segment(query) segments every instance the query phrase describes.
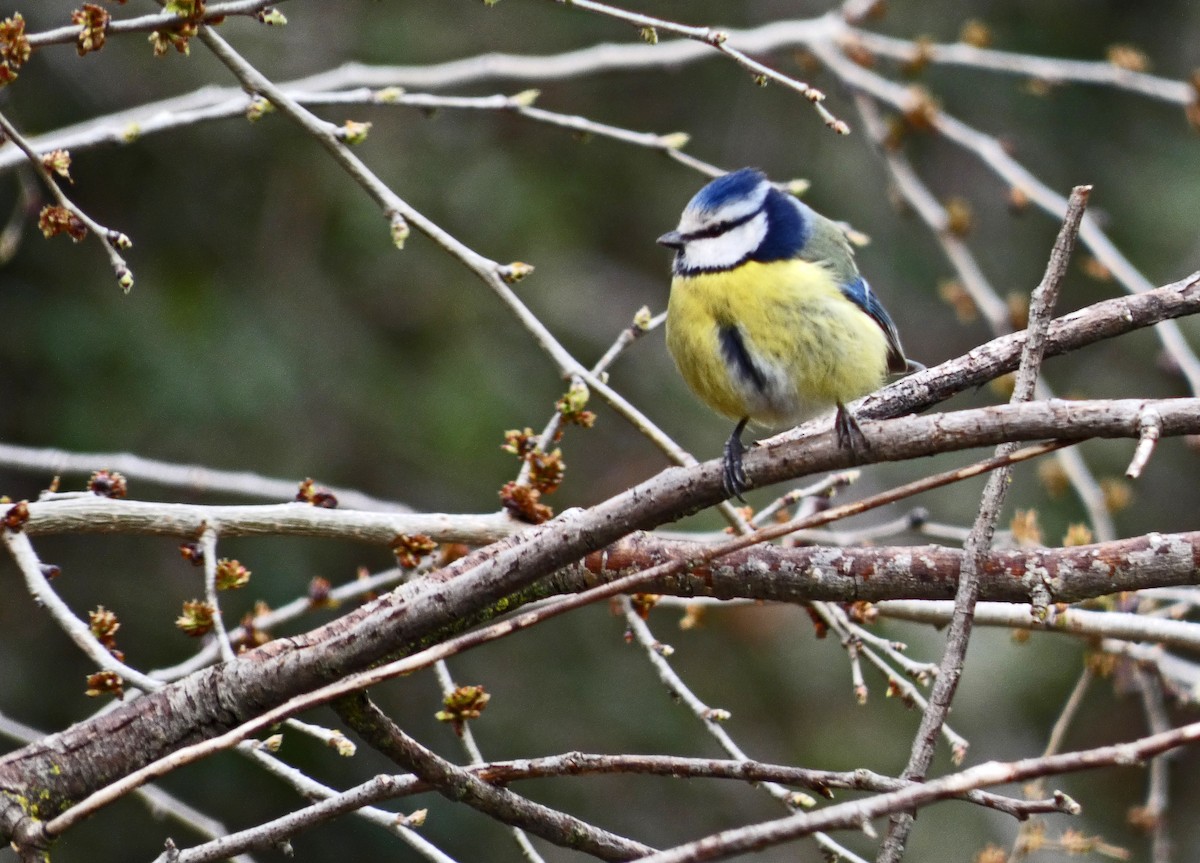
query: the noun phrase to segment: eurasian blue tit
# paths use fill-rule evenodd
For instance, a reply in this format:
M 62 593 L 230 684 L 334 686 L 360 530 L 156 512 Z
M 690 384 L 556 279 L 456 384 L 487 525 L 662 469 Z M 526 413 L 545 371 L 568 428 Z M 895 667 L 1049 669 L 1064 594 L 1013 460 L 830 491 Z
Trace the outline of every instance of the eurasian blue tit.
M 803 203 L 773 186 L 762 172 L 747 168 L 722 176 L 702 188 L 684 208 L 678 227 L 657 240 L 675 251 L 666 326 L 666 344 L 687 384 L 706 404 L 737 423 L 724 449 L 724 482 L 727 493 L 738 496 L 746 487 L 741 436 L 748 422 L 777 426 L 793 425 L 836 408 L 835 428 L 839 445 L 854 454 L 870 445 L 845 403 L 878 389 L 890 373 L 906 373 L 923 367 L 907 359 L 893 321 L 860 274 L 844 230 Z

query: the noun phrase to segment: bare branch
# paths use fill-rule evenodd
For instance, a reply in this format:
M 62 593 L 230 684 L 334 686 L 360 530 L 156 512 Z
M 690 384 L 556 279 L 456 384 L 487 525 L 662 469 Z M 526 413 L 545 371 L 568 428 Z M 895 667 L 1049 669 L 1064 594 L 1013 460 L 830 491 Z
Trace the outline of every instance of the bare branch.
M 768 66 L 751 58 L 746 52 L 730 46 L 730 33 L 707 27 L 692 27 L 678 24 L 664 19 L 627 11 L 592 0 L 552 0 L 555 2 L 615 18 L 640 28 L 647 41 L 657 42 L 657 31 L 670 32 L 709 46 L 728 57 L 754 75 L 757 81 L 764 84 L 768 81 L 776 82 L 798 93 L 812 104 L 827 127 L 840 134 L 849 134 L 849 127 L 830 113 L 824 106 L 825 94 L 812 86 L 783 74 Z
M 989 168 L 1010 185 L 1021 190 L 1040 208 L 1060 218 L 1066 217 L 1069 201 L 1044 184 L 1007 152 L 1001 142 L 944 112 L 935 111 L 930 119 L 931 126 L 947 139 L 974 154 Z M 852 62 L 838 50 L 823 42 L 814 42 L 808 47 L 850 87 L 867 93 L 901 111 L 912 108 L 913 96 L 908 89 Z M 1083 218 L 1079 230 L 1080 240 L 1129 293 L 1138 293 L 1151 289 L 1151 284 L 1116 247 L 1093 219 Z M 1200 362 L 1176 325 L 1168 323 L 1156 329 L 1156 334 L 1187 379 L 1192 393 L 1200 393 Z
M 975 623 L 984 626 L 997 626 L 1011 629 L 1071 634 L 1086 638 L 1106 638 L 1124 641 L 1155 643 L 1165 647 L 1200 651 L 1200 623 L 1162 619 L 1126 612 L 1106 612 L 1077 608 L 1065 608 L 1043 619 L 1035 617 L 1033 605 L 985 601 L 977 605 Z M 943 600 L 884 600 L 875 607 L 881 616 L 943 626 L 950 621 L 951 603 Z M 1193 581 L 1200 579 L 1200 574 L 1194 571 Z
M 98 470 L 116 471 L 131 479 L 141 479 L 156 485 L 200 492 L 217 492 L 249 497 L 285 500 L 294 500 L 297 489 L 297 481 L 267 477 L 247 471 L 225 471 L 197 465 L 186 465 L 147 458 L 130 453 L 76 453 L 58 449 L 29 447 L 0 442 L 0 466 L 54 475 L 65 474 L 89 474 Z M 412 512 L 411 508 L 397 502 L 378 499 L 349 488 L 329 487 L 341 506 L 349 509 L 405 513 Z
M 1129 466 L 1126 471 L 1126 476 L 1132 479 L 1138 478 L 1148 462 L 1154 450 L 1161 435 L 1161 420 L 1153 409 L 1148 408 L 1139 418 L 1139 441 Z
M 507 824 L 514 825 L 555 844 L 584 851 L 603 860 L 629 860 L 646 856 L 654 849 L 604 830 L 574 817 L 533 802 L 504 788 L 498 788 L 441 758 L 405 733 L 363 694 L 334 705 L 342 718 L 377 750 L 424 780 L 429 786 L 452 801 L 465 803 Z
M 485 544 L 502 538 L 525 526 L 503 512 L 484 514 L 450 514 L 428 513 L 397 514 L 324 508 L 298 502 L 262 505 L 197 505 L 108 499 L 89 495 L 80 497 L 29 503 L 31 518 L 25 529 L 30 536 L 63 533 L 130 533 L 195 539 L 210 525 L 227 537 L 248 536 L 313 536 L 389 545 L 400 535 L 426 534 L 444 542 Z
M 646 863 L 691 863 L 695 861 L 721 860 L 742 852 L 755 851 L 811 834 L 815 830 L 856 829 L 873 819 L 895 812 L 915 810 L 962 791 L 1107 766 L 1131 766 L 1161 753 L 1200 741 L 1200 722 L 1130 742 L 1046 757 L 1031 758 L 1008 763 L 990 762 L 898 791 L 828 807 L 817 812 L 796 814 L 783 819 L 726 831 L 644 858 Z
M 8 139 L 24 154 L 35 172 L 57 202 L 60 209 L 77 221 L 73 228 L 66 226 L 54 228 L 43 226 L 43 232 L 49 237 L 52 231 L 69 233 L 77 242 L 88 230 L 102 243 L 121 288 L 127 294 L 133 286 L 133 275 L 119 250 L 126 250 L 132 246 L 130 239 L 123 233 L 103 226 L 72 201 L 65 193 L 33 146 L 4 115 L 0 112 L 0 140 Z
M 678 465 L 598 504 L 576 488 L 577 509 L 533 527 L 503 514 L 419 514 L 342 489 L 340 510 L 298 502 L 257 507 L 217 507 L 102 499 L 91 493 L 51 492 L 1 513 L 0 535 L 34 596 L 90 660 L 146 691 L 0 757 L 0 831 L 24 861 L 42 859 L 51 841 L 82 819 L 176 769 L 232 747 L 305 798 L 294 812 L 180 852 L 169 840 L 163 863 L 220 859 L 249 849 L 286 847 L 290 835 L 348 813 L 382 826 L 436 863 L 455 861 L 411 829 L 419 821 L 376 808 L 373 802 L 431 790 L 467 800 L 487 818 L 525 826 L 568 847 L 579 842 L 606 859 L 713 860 L 811 835 L 828 856 L 866 863 L 826 831 L 859 829 L 874 837 L 872 821 L 948 799 L 965 800 L 1019 818 L 1078 809 L 1064 794 L 1025 802 L 982 790 L 987 783 L 1153 757 L 1142 817 L 1157 863 L 1167 855 L 1167 748 L 1195 741 L 1200 731 L 1170 728 L 1164 700 L 1192 703 L 1200 692 L 1200 533 L 1154 534 L 1119 540 L 1099 484 L 1074 443 L 1099 436 L 1123 439 L 1131 476 L 1142 473 L 1163 438 L 1200 433 L 1200 398 L 1058 401 L 1037 374 L 1044 358 L 1154 324 L 1166 349 L 1165 367 L 1180 368 L 1200 397 L 1200 362 L 1172 320 L 1200 310 L 1200 273 L 1154 291 L 1091 218 L 1067 222 L 1061 238 L 1078 236 L 1131 294 L 1051 321 L 1052 296 L 1066 259 L 1060 244 L 1032 305 L 1029 327 L 871 395 L 853 408 L 873 442 L 867 462 L 911 459 L 1000 444 L 994 457 L 853 500 L 834 479 L 814 483 L 810 476 L 850 465 L 821 418 L 761 444 L 745 460 L 754 484 L 789 483 L 759 516 L 721 504 L 730 531 L 645 533 L 716 503 L 723 497 L 717 464 L 699 464 L 607 378 L 606 365 L 654 320 L 641 312 L 597 364 L 583 364 L 509 284 L 533 268 L 483 255 L 407 203 L 348 144 L 362 138 L 363 124 L 335 125 L 323 118 L 347 105 L 506 112 L 524 130 L 529 121 L 614 140 L 714 176 L 722 169 L 682 153 L 686 135 L 653 133 L 534 106 L 537 90 L 490 96 L 402 92 L 401 87 L 437 90 L 504 77 L 545 83 L 612 70 L 676 67 L 708 57 L 733 61 L 762 84 L 777 82 L 808 99 L 828 126 L 847 131 L 823 104 L 824 93 L 778 70 L 822 59 L 829 77 L 853 95 L 899 189 L 928 224 L 995 334 L 1020 317 L 996 292 L 947 212 L 896 147 L 899 122 L 951 143 L 1048 214 L 1076 213 L 989 134 L 983 134 L 879 66 L 854 64 L 870 55 L 1113 86 L 1186 108 L 1189 122 L 1200 118 L 1200 81 L 1177 82 L 1115 68 L 1142 59 L 1132 50 L 1104 65 L 878 36 L 857 28 L 876 0 L 844 0 L 823 16 L 728 33 L 628 11 L 603 0 L 556 0 L 571 11 L 535 6 L 548 17 L 604 16 L 664 44 L 606 45 L 545 57 L 489 55 L 425 67 L 347 65 L 298 82 L 276 83 L 228 42 L 241 24 L 219 29 L 217 17 L 265 12 L 262 0 L 211 1 L 189 17 L 166 12 L 112 21 L 95 7 L 75 17 L 92 23 L 24 36 L 22 17 L 0 22 L 0 79 L 40 71 L 20 64 L 52 43 L 96 47 L 100 37 L 156 29 L 207 46 L 237 82 L 104 117 L 0 146 L 0 172 L 29 162 L 63 201 L 47 149 L 136 141 L 139 135 L 200 125 L 271 104 L 364 190 L 399 246 L 413 225 L 492 293 L 579 397 L 585 387 Z M 377 712 L 374 740 L 423 776 L 382 777 L 341 794 L 284 764 L 250 738 L 282 723 L 348 752 L 346 737 L 295 716 L 373 685 L 436 664 L 443 689 L 454 685 L 442 660 L 619 595 L 632 633 L 667 686 L 681 697 L 735 760 L 566 755 L 459 767 L 434 755 Z M 899 700 L 924 712 L 908 769 L 900 779 L 865 770 L 837 773 L 754 763 L 717 723 L 718 716 L 666 660 L 669 651 L 623 595 L 651 590 L 682 601 L 790 602 L 789 614 L 842 644 L 855 697 L 865 699 L 877 668 Z M 972 622 L 1068 634 L 1087 640 L 1139 687 L 1152 736 L 1104 753 L 1054 753 L 1080 699 L 1069 701 L 1043 758 L 976 768 L 922 783 L 939 732 L 960 756 L 967 742 L 945 722 Z M 39 538 L 64 533 L 132 534 L 185 540 L 185 558 L 202 546 L 206 594 L 217 615 L 217 637 L 181 650 L 184 662 L 149 673 L 131 667 L 67 608 L 33 549 L 76 543 Z M 519 779 L 617 772 L 721 778 L 756 784 L 793 810 L 817 803 L 795 785 L 827 795 L 840 788 L 870 795 L 713 836 L 662 853 L 516 795 L 506 786 Z M 266 628 L 309 614 L 319 604 L 293 589 L 294 601 L 226 633 L 219 606 L 217 545 L 242 537 L 347 539 L 382 549 L 416 533 L 473 547 L 426 556 L 420 565 L 314 592 L 314 598 L 360 596 L 383 585 L 400 587 L 271 640 Z M 1057 493 L 1065 474 L 1089 513 L 1092 539 L 1073 528 L 1064 548 L 990 547 L 1010 463 L 1056 450 L 1063 469 L 1039 475 Z M 883 522 L 847 528 L 841 519 L 995 469 L 973 527 L 935 523 L 914 501 Z M 191 469 L 117 454 L 148 480 L 184 486 L 205 482 L 278 501 L 294 499 L 296 486 L 253 475 Z M 908 616 L 953 623 L 941 666 L 906 656 L 876 620 Z M 1018 405 L 910 416 L 1016 368 Z M 53 451 L 0 446 L 0 464 L 56 473 Z M 928 546 L 873 546 L 913 534 L 967 544 L 964 551 Z M 1079 609 L 1065 604 L 1116 591 L 1125 596 Z M 560 421 L 554 416 L 544 432 L 542 448 L 552 447 Z M 471 762 L 484 761 L 465 728 L 463 742 Z M 92 626 L 111 635 L 116 619 L 97 615 Z M 517 832 L 523 854 L 541 863 L 530 839 Z M 885 110 L 907 111 L 903 120 L 883 120 Z M 962 37 L 981 42 L 981 25 Z M 12 386 L 26 386 L 19 363 Z
M 880 611 L 903 608 L 916 619 L 942 626 L 948 622 L 944 600 L 954 597 L 964 550 L 939 546 L 793 547 L 763 546 L 732 552 L 711 563 L 696 562 L 711 544 L 635 534 L 588 556 L 583 563 L 560 571 L 550 579 L 557 591 L 579 591 L 601 579 L 613 579 L 660 563 L 689 562 L 693 565 L 678 573 L 645 581 L 643 591 L 685 597 L 737 598 L 794 603 L 811 601 L 879 603 Z M 1075 615 L 1093 616 L 1098 621 L 1127 617 L 1143 621 L 1147 628 L 1131 638 L 1157 640 L 1150 632 L 1174 641 L 1190 631 L 1200 634 L 1200 624 L 1131 614 L 1073 609 L 1027 624 L 1010 622 L 1027 613 L 1032 592 L 1045 589 L 1052 603 L 1074 603 L 1122 591 L 1142 590 L 1155 586 L 1200 584 L 1200 532 L 1177 534 L 1152 534 L 1092 545 L 1057 548 L 1013 548 L 990 551 L 980 569 L 982 601 L 1019 604 L 998 625 L 1069 631 Z M 900 597 L 920 601 L 900 606 L 888 601 Z
M 326 822 L 342 814 L 352 814 L 389 832 L 432 863 L 459 863 L 413 829 L 405 816 L 368 805 L 405 792 L 392 790 L 405 787 L 416 778 L 383 775 L 346 792 L 340 792 L 313 779 L 301 771 L 280 761 L 257 744 L 244 744 L 237 749 L 274 776 L 289 784 L 305 799 L 319 801 L 282 817 L 178 853 L 177 861 L 164 854 L 153 863 L 212 863 L 226 859 L 231 852 L 239 850 L 276 850 L 297 832 Z
M 887 142 L 887 127 L 875 102 L 859 92 L 855 97 L 855 103 L 867 129 L 883 158 L 899 191 L 933 232 L 975 307 L 981 312 L 994 335 L 1001 336 L 1011 331 L 1009 308 L 995 290 L 962 237 L 950 229 L 949 215 L 918 175 L 902 152 Z M 1106 507 L 1103 492 L 1077 450 L 1061 450 L 1056 457 L 1087 510 L 1089 518 L 1099 538 L 1105 540 L 1116 538 L 1116 533 Z M 1054 398 L 1054 394 L 1043 378 L 1036 381 L 1036 397 L 1042 399 Z
M 105 29 L 108 35 L 113 35 L 169 29 L 182 23 L 187 23 L 192 19 L 166 11 L 127 19 L 109 21 Z M 203 22 L 218 22 L 225 17 L 241 15 L 249 16 L 277 4 L 280 0 L 229 0 L 209 5 L 200 17 Z M 68 25 L 28 36 L 31 47 L 40 47 L 58 44 L 74 44 L 83 28 L 79 25 Z
M 210 524 L 202 530 L 198 544 L 203 555 L 203 562 L 206 600 L 213 610 L 212 617 L 216 641 L 222 661 L 227 662 L 236 658 L 225 626 L 218 595 L 217 576 L 217 532 Z
M 607 755 L 572 752 L 564 754 L 475 765 L 463 769 L 488 784 L 504 786 L 527 779 L 620 774 L 743 781 L 748 783 L 775 782 L 807 787 L 827 798 L 833 789 L 868 791 L 892 791 L 909 786 L 904 781 L 865 770 L 834 772 L 745 760 L 727 760 L 648 755 Z M 396 820 L 393 814 L 371 809 L 370 804 L 425 792 L 432 786 L 413 775 L 381 775 L 338 794 L 303 777 L 298 771 L 280 765 L 271 767 L 273 771 L 303 785 L 304 793 L 323 799 L 314 804 L 257 827 L 232 834 L 179 852 L 178 863 L 207 863 L 225 858 L 233 852 L 271 848 L 282 837 L 287 837 L 346 813 L 370 811 Z M 1020 819 L 1038 812 L 1065 812 L 1062 801 L 1054 799 L 1019 801 L 986 792 L 972 791 L 962 796 L 963 800 L 995 809 Z M 253 752 L 255 759 L 271 759 L 257 747 Z M 168 863 L 163 856 L 154 863 Z
M 556 519 L 462 558 L 433 576 L 404 587 L 309 634 L 269 643 L 238 661 L 211 669 L 210 674 L 239 676 L 249 663 L 263 679 L 305 688 L 330 670 L 369 662 L 396 648 L 398 639 L 415 640 L 443 626 L 469 619 L 474 611 L 536 581 L 563 564 L 632 530 L 667 520 L 711 495 L 713 502 L 722 496 L 720 465 L 714 462 L 689 471 L 674 470 L 586 512 L 569 511 Z M 106 723 L 116 720 L 128 735 L 138 737 L 143 764 L 42 826 L 21 820 L 21 841 L 38 847 L 42 835 L 53 835 L 147 781 L 230 745 L 296 712 L 440 659 L 465 646 L 492 640 L 549 617 L 549 607 L 452 640 L 409 657 L 292 697 L 229 731 L 155 760 L 156 750 L 140 741 L 139 721 L 116 710 L 100 718 Z M 904 430 L 897 436 L 872 435 L 875 455 L 886 458 L 911 457 L 936 444 L 933 428 L 961 447 L 975 434 L 991 441 L 1066 432 L 1076 437 L 1105 432 L 1132 434 L 1142 402 L 1136 406 L 1113 402 L 1097 406 L 1075 402 L 1061 405 L 1036 403 L 1004 406 L 935 417 L 906 417 L 889 423 Z M 779 449 L 780 468 L 798 475 L 825 468 L 819 441 L 809 438 Z M 557 613 L 621 592 L 660 574 L 653 568 L 559 601 L 552 608 Z M 1166 434 L 1200 427 L 1200 401 L 1183 399 L 1159 405 Z M 124 708 L 142 716 L 157 695 L 170 698 L 181 684 L 175 684 Z M 336 662 L 305 648 L 309 643 L 336 646 L 341 656 Z M 997 425 L 981 427 L 975 413 L 1004 418 Z M 847 456 L 827 441 L 827 459 L 842 461 Z M 272 675 L 271 666 L 280 661 L 293 669 L 290 675 Z M 221 701 L 218 712 L 226 718 L 236 714 L 233 703 Z M 210 682 L 198 675 L 186 683 L 209 691 Z M 748 540 L 740 536 L 726 545 L 726 551 Z M 0 775 L 15 758 L 0 759 Z M 96 738 L 83 724 L 74 731 Z M 34 753 L 21 751 L 19 759 L 34 758 Z M 116 742 L 110 735 L 104 744 L 111 748 Z M 303 674 L 297 664 L 311 664 Z M 390 621 L 381 626 L 376 615 Z M 262 693 L 255 700 L 261 709 Z
M 1011 468 L 1003 466 L 989 476 L 976 519 L 966 542 L 954 601 L 955 606 L 938 675 L 929 699 L 930 707 L 923 713 L 903 779 L 924 780 L 932 760 L 938 733 L 948 714 L 962 673 L 974 617 L 974 610 L 980 594 L 980 574 L 992 546 L 993 533 L 1011 481 Z M 1080 186 L 1073 190 L 1067 216 L 1055 242 L 1045 274 L 1032 296 L 1026 337 L 1010 404 L 1028 403 L 1033 397 L 1039 370 L 1045 350 L 1045 338 L 1091 188 Z M 895 863 L 901 859 L 914 816 L 909 813 L 897 813 L 892 816 L 878 859 L 879 863 Z M 1015 445 L 1005 442 L 995 450 L 998 457 L 1011 453 Z M 966 751 L 961 749 L 953 753 L 955 763 L 961 763 Z M 1042 589 L 1039 585 L 1033 602 L 1042 602 Z
M 1108 86 L 1131 91 L 1147 97 L 1179 105 L 1186 105 L 1194 97 L 1186 83 L 1124 68 L 1110 62 L 1065 59 L 1024 54 L 974 46 L 963 42 L 953 43 L 916 42 L 884 35 L 861 29 L 853 29 L 846 35 L 872 53 L 909 63 L 919 55 L 924 62 L 966 67 L 1041 79 L 1053 83 L 1078 83 Z
M 81 650 L 101 669 L 115 673 L 127 684 L 148 691 L 160 689 L 163 684 L 147 676 L 119 660 L 99 642 L 85 623 L 75 616 L 50 584 L 43 570 L 43 566 L 26 534 L 0 528 L 0 540 L 7 548 L 25 579 L 27 588 L 37 603 L 46 609 L 55 621 Z

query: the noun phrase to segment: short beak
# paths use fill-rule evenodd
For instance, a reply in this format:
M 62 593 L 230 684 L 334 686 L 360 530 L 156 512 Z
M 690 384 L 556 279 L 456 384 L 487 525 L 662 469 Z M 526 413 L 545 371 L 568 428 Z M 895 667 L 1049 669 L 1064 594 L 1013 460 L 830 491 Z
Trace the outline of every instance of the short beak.
M 672 249 L 679 249 L 683 247 L 684 243 L 683 235 L 676 231 L 671 231 L 659 237 L 656 242 L 659 244 Z

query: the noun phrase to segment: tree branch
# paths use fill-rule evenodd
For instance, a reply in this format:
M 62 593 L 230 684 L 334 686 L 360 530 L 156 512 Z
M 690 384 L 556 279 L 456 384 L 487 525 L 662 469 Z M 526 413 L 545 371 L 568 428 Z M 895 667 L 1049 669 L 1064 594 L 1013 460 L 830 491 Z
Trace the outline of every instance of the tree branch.
M 308 633 L 269 643 L 231 662 L 202 672 L 0 759 L 0 785 L 14 791 L 34 784 L 53 799 L 78 799 L 188 743 L 218 734 L 254 716 L 268 717 L 264 707 L 279 705 L 419 641 L 470 625 L 500 600 L 526 588 L 562 566 L 629 533 L 661 524 L 723 497 L 720 463 L 713 461 L 692 469 L 674 468 L 587 511 L 571 510 L 554 520 L 492 544 Z M 876 459 L 912 458 L 944 450 L 1048 437 L 1137 436 L 1138 416 L 1148 402 L 1138 401 L 1033 403 L 867 423 Z M 764 465 L 761 451 L 749 454 L 747 461 L 762 480 L 777 481 L 844 466 L 847 458 L 828 434 L 769 446 L 773 461 Z M 1200 400 L 1178 399 L 1152 403 L 1162 418 L 1164 435 L 1200 432 Z M 20 842 L 36 843 L 42 831 L 14 802 L 0 803 L 0 829 Z M 102 742 L 106 757 L 98 759 L 92 749 Z M 182 698 L 188 709 L 171 707 Z
M 942 546 L 794 547 L 759 545 L 690 567 L 678 574 L 647 581 L 640 591 L 686 597 L 738 598 L 795 603 L 810 601 L 851 602 L 884 602 L 895 599 L 922 600 L 920 608 L 944 608 L 927 601 L 953 598 L 965 551 Z M 1028 604 L 1034 591 L 1046 590 L 1052 603 L 1073 603 L 1118 592 L 1158 587 L 1200 584 L 1200 532 L 1173 534 L 1152 534 L 1099 544 L 1073 547 L 993 550 L 984 557 L 980 571 L 980 599 L 985 601 Z M 696 560 L 708 544 L 636 534 L 589 555 L 582 564 L 565 568 L 549 578 L 556 592 L 573 592 L 656 565 Z M 947 622 L 940 612 L 926 622 Z M 1098 617 L 1112 616 L 1102 612 L 1090 612 Z
M 807 835 L 817 830 L 857 829 L 871 820 L 894 812 L 914 810 L 967 790 L 1108 766 L 1132 766 L 1163 752 L 1200 741 L 1200 722 L 1130 742 L 1050 756 L 1025 759 L 1008 763 L 988 762 L 948 776 L 917 784 L 898 791 L 828 807 L 816 812 L 803 812 L 784 818 L 723 832 L 643 858 L 645 863 L 687 863 L 725 859 L 739 853 L 760 850 Z
M 991 547 L 996 522 L 1010 486 L 1012 472 L 1010 466 L 1003 466 L 989 476 L 974 524 L 966 541 L 955 596 L 955 607 L 937 677 L 915 738 L 903 779 L 924 780 L 930 765 L 941 726 L 946 720 L 962 673 L 974 617 L 974 609 L 980 593 L 980 574 Z M 1033 398 L 1045 347 L 1046 334 L 1090 193 L 1090 186 L 1077 186 L 1072 191 L 1066 217 L 1057 237 L 1043 278 L 1032 294 L 1025 340 L 1010 404 L 1027 403 Z M 894 813 L 878 858 L 879 863 L 895 863 L 901 859 L 914 818 L 909 812 Z M 1006 441 L 997 447 L 996 457 L 1008 455 L 1015 445 Z M 1044 604 L 1043 587 L 1035 585 L 1034 604 Z M 956 764 L 966 757 L 964 749 L 952 753 Z
M 464 803 L 505 823 L 522 829 L 560 846 L 583 851 L 604 860 L 621 861 L 643 857 L 653 852 L 653 848 L 606 831 L 566 814 L 533 802 L 505 788 L 498 788 L 433 753 L 408 735 L 362 693 L 333 703 L 340 717 L 377 750 L 423 780 L 431 788 L 451 801 Z

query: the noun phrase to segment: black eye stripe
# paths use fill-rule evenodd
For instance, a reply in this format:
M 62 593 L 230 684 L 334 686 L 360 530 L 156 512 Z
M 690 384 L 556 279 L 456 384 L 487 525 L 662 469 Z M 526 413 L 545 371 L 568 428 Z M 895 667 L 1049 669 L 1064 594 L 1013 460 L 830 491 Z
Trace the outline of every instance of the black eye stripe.
M 733 229 L 744 225 L 764 211 L 761 207 L 740 218 L 725 222 L 719 222 L 696 231 L 681 235 L 684 242 L 717 237 Z

